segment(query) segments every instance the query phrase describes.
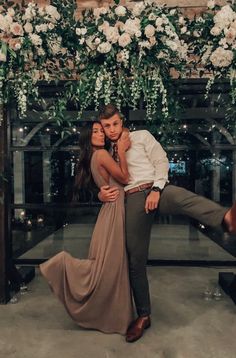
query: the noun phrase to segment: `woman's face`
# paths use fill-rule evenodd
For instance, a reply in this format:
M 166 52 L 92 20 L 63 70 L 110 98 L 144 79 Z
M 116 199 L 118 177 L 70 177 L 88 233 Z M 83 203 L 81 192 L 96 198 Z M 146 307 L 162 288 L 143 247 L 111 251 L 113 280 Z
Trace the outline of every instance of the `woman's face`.
M 97 123 L 94 123 L 93 126 L 92 130 L 91 143 L 93 147 L 100 148 L 104 147 L 105 143 L 105 135 L 101 124 Z

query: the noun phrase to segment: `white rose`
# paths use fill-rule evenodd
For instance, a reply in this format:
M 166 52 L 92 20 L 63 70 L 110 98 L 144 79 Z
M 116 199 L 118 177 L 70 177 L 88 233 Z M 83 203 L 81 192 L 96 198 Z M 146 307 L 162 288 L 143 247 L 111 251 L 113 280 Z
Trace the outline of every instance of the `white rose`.
M 138 30 L 135 34 L 135 35 L 137 38 L 141 37 L 142 34 L 141 31 Z
M 18 23 L 17 22 L 13 22 L 10 27 L 10 30 L 14 35 L 19 36 L 23 36 L 23 30 L 22 26 Z
M 144 9 L 145 9 L 145 5 L 144 2 L 140 2 L 136 4 L 135 5 L 133 8 L 132 12 L 135 16 L 139 16 Z
M 123 47 L 125 47 L 131 43 L 131 38 L 129 34 L 125 33 L 120 36 L 118 41 L 120 46 Z
M 164 22 L 162 18 L 160 17 L 157 18 L 155 23 L 156 27 L 161 27 L 162 26 Z
M 15 15 L 15 12 L 13 8 L 9 8 L 7 11 L 7 14 L 12 17 Z
M 117 28 L 115 27 L 110 27 L 104 31 L 104 33 L 106 37 L 107 41 L 108 41 L 112 43 L 116 43 L 118 41 L 119 37 L 119 32 Z
M 126 8 L 123 6 L 119 5 L 119 6 L 115 8 L 115 11 L 116 15 L 121 17 L 126 15 Z
M 210 31 L 210 33 L 214 36 L 219 36 L 222 30 L 220 27 L 216 26 L 214 26 Z
M 108 53 L 111 49 L 111 44 L 109 42 L 105 42 L 100 44 L 99 45 L 97 49 L 100 53 Z
M 155 32 L 155 27 L 152 25 L 148 25 L 146 26 L 144 31 L 147 38 L 149 38 L 153 36 L 154 36 Z
M 33 27 L 31 23 L 27 22 L 26 23 L 24 26 L 24 29 L 26 33 L 32 33 L 33 31 Z
M 212 61 L 213 66 L 222 68 L 223 67 L 227 67 L 232 64 L 233 58 L 233 52 L 229 50 L 227 50 L 221 47 L 219 47 L 211 54 L 210 59 L 211 63 Z

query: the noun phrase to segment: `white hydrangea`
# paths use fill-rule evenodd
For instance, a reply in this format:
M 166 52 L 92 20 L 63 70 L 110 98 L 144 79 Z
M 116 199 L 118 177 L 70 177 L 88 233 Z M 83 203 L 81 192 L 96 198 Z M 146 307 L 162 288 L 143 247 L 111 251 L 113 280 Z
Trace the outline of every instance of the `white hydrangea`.
M 233 59 L 233 53 L 231 50 L 227 50 L 221 47 L 219 47 L 214 51 L 213 51 L 210 57 L 210 60 L 214 67 L 220 67 L 220 68 L 224 67 L 228 67 L 232 63 Z
M 36 34 L 32 33 L 33 34 L 29 34 L 29 36 L 33 45 L 36 46 L 41 46 L 42 44 L 42 40 L 40 36 Z
M 101 42 L 97 48 L 98 52 L 102 53 L 106 53 L 110 52 L 111 48 L 111 44 L 108 42 L 103 42 L 102 44 Z
M 41 25 L 36 25 L 35 28 L 36 32 L 38 33 L 42 32 L 43 33 L 47 32 L 48 28 L 48 25 L 46 24 L 39 24 Z
M 1 13 L 0 16 L 0 30 L 1 30 L 5 32 L 9 31 L 10 26 L 12 22 L 13 21 L 9 22 L 6 17 L 7 16 L 3 16 Z
M 226 5 L 222 7 L 220 11 L 217 12 L 213 19 L 215 24 L 222 29 L 229 26 L 235 19 L 236 18 L 236 14 L 229 5 Z
M 126 8 L 123 6 L 120 5 L 116 7 L 115 10 L 116 15 L 121 17 L 126 15 Z

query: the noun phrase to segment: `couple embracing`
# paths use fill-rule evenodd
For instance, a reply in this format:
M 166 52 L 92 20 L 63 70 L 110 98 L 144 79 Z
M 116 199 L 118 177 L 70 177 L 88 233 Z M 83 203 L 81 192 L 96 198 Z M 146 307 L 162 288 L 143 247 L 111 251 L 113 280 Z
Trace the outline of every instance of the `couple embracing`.
M 147 130 L 141 130 L 129 133 L 123 126 L 121 116 L 117 108 L 110 104 L 103 107 L 99 113 L 99 120 L 86 127 L 80 138 L 80 146 L 81 152 L 76 181 L 77 188 L 82 188 L 92 179 L 100 190 L 98 197 L 103 203 L 96 222 L 90 244 L 88 258 L 84 260 L 75 258 L 65 251 L 59 253 L 44 263 L 40 265 L 40 270 L 53 291 L 65 307 L 71 318 L 82 327 L 99 330 L 106 333 L 118 333 L 126 336 L 126 342 L 133 342 L 142 337 L 144 330 L 151 326 L 151 309 L 149 289 L 146 268 L 152 223 L 156 211 L 161 214 L 179 214 L 186 215 L 212 227 L 221 225 L 229 232 L 236 232 L 236 203 L 230 208 L 225 208 L 212 201 L 180 187 L 175 186 L 168 183 L 168 173 L 169 165 L 166 153 L 161 146 Z M 111 151 L 105 150 L 105 135 L 111 142 Z M 134 315 L 133 302 L 136 310 Z

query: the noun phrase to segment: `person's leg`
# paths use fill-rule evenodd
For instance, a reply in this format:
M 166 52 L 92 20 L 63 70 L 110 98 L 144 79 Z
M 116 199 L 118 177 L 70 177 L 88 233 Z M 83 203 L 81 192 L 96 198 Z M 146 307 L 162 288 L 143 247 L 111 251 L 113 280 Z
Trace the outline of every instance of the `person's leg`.
M 126 240 L 129 263 L 130 282 L 133 293 L 134 300 L 138 316 L 147 316 L 151 313 L 150 301 L 149 288 L 146 270 L 146 264 L 148 256 L 148 252 L 150 239 L 150 234 L 155 212 L 146 213 L 144 208 L 145 204 L 146 196 L 150 191 L 143 191 L 127 195 L 126 200 Z
M 197 220 L 203 224 L 213 227 L 218 227 L 223 224 L 224 218 L 229 209 L 225 208 L 211 200 L 196 194 L 190 191 L 180 187 L 172 185 L 167 185 L 164 189 L 161 194 L 158 210 L 160 214 L 171 214 L 175 215 L 177 214 L 186 215 Z

